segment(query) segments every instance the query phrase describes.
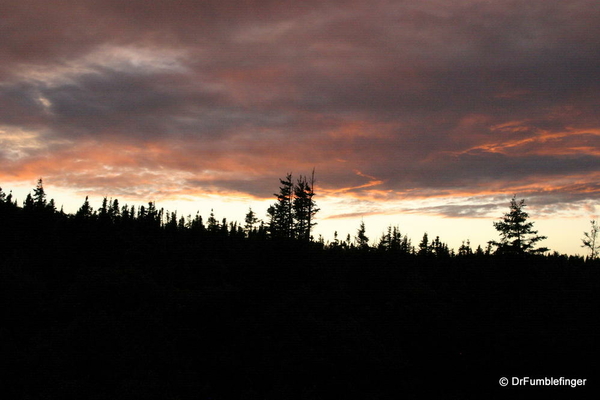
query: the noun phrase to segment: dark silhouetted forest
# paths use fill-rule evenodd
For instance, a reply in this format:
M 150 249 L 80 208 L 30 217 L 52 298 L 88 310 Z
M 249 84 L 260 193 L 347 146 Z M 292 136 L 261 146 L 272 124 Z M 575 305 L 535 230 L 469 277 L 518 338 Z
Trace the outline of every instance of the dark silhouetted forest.
M 86 200 L 75 214 L 63 213 L 45 193 L 41 181 L 21 207 L 10 195 L 0 191 L 0 265 L 1 309 L 0 334 L 4 391 L 10 399 L 266 399 L 517 398 L 522 395 L 577 398 L 599 388 L 600 263 L 595 259 L 527 251 L 539 239 L 515 242 L 508 226 L 505 240 L 497 243 L 497 250 L 472 249 L 466 242 L 456 253 L 438 239 L 423 238 L 416 246 L 394 226 L 385 231 L 375 245 L 370 245 L 362 224 L 355 237 L 326 243 L 310 236 L 317 210 L 311 180 L 301 176 L 297 184 L 286 177 L 273 207 L 267 212 L 273 219 L 261 223 L 251 209 L 243 224 L 197 215 L 184 218 L 157 208 L 154 203 L 133 208 L 108 198 L 95 208 Z M 500 388 L 498 380 L 505 376 L 588 378 L 586 387 Z

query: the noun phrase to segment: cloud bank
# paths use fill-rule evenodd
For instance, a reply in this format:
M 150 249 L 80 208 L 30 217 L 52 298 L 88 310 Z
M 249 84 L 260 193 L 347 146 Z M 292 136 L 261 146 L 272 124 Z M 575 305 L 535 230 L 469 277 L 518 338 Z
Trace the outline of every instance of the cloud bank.
M 596 201 L 599 193 L 600 117 L 600 4 L 596 1 L 517 0 L 479 1 L 252 1 L 68 1 L 9 0 L 0 5 L 0 164 L 0 180 L 8 187 L 11 181 L 35 181 L 40 175 L 53 184 L 81 192 L 147 198 L 211 194 L 271 197 L 279 177 L 290 171 L 303 175 L 316 168 L 321 194 L 374 202 L 435 198 L 486 198 L 476 206 L 452 204 L 420 210 L 450 216 L 480 215 L 486 212 L 490 196 L 515 193 L 532 198 L 546 213 Z

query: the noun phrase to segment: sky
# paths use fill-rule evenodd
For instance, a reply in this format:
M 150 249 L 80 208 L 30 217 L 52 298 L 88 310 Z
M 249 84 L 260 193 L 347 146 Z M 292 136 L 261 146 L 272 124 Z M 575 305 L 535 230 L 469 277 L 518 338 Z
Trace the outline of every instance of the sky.
M 513 195 L 526 199 L 526 209 L 540 234 L 549 236 L 542 244 L 562 253 L 584 254 L 580 240 L 600 211 L 600 3 L 596 0 L 397 0 L 313 1 L 189 0 L 5 0 L 0 3 L 0 187 L 22 201 L 41 176 L 48 196 L 73 213 L 87 196 L 98 208 L 104 196 L 130 204 L 156 203 L 181 215 L 200 213 L 206 217 L 213 208 L 217 217 L 241 221 L 250 206 L 263 220 L 285 173 L 308 176 L 315 168 L 317 202 L 320 208 L 315 232 L 329 240 L 334 233 L 354 236 L 362 219 L 373 244 L 389 224 L 397 226 L 417 244 L 425 231 L 456 248 L 467 239 L 475 246 L 499 238 L 491 223 L 503 216 Z

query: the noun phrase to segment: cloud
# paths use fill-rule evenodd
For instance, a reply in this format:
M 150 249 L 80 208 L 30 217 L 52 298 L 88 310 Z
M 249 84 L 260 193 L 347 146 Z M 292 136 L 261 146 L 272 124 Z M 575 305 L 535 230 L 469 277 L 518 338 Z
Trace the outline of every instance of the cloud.
M 224 1 L 64 1 L 10 0 L 0 5 L 2 45 L 0 49 L 0 159 L 3 164 L 2 181 L 47 176 L 73 189 L 144 195 L 155 193 L 240 193 L 261 198 L 271 196 L 278 179 L 286 173 L 305 174 L 315 168 L 322 193 L 381 203 L 410 198 L 485 196 L 526 188 L 540 203 L 583 202 L 599 198 L 596 186 L 600 129 L 597 105 L 600 99 L 600 9 L 594 1 L 414 1 L 254 2 Z M 427 210 L 451 216 L 483 214 L 490 203 L 483 199 L 478 204 L 441 206 Z

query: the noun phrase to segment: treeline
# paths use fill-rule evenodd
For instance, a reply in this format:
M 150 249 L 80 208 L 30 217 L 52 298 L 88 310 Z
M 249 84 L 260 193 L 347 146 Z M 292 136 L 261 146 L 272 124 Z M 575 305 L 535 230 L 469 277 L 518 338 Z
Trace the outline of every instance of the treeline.
M 501 388 L 497 380 L 504 376 L 588 378 L 586 390 L 599 389 L 593 377 L 598 375 L 600 270 L 598 260 L 523 252 L 523 237 L 506 236 L 491 252 L 462 250 L 454 254 L 438 239 L 424 239 L 415 246 L 393 226 L 372 246 L 361 223 L 354 237 L 330 242 L 305 239 L 316 214 L 299 223 L 303 214 L 293 207 L 296 195 L 277 197 L 272 219 L 261 224 L 255 216 L 242 225 L 199 215 L 182 219 L 151 204 L 134 208 L 106 198 L 97 209 L 86 200 L 75 214 L 64 213 L 46 196 L 41 181 L 21 207 L 6 193 L 0 200 L 0 341 L 4 370 L 2 392 L 15 399 L 235 399 L 424 398 L 513 398 L 532 393 L 528 388 Z M 583 389 L 552 388 L 552 397 L 563 394 L 575 399 Z M 316 210 L 315 203 L 304 210 Z
M 252 209 L 248 210 L 243 225 L 236 221 L 228 222 L 226 218 L 217 220 L 212 209 L 208 218 L 204 219 L 198 211 L 195 215 L 178 216 L 177 211 L 171 211 L 156 207 L 156 202 L 150 202 L 145 205 L 137 206 L 121 205 L 118 199 L 104 198 L 100 207 L 94 209 L 87 196 L 79 209 L 73 215 L 57 209 L 54 199 L 48 199 L 43 186 L 43 180 L 39 179 L 37 185 L 20 206 L 11 193 L 7 194 L 0 187 L 0 217 L 4 223 L 15 229 L 23 229 L 29 222 L 44 225 L 51 223 L 60 226 L 68 225 L 75 228 L 92 227 L 102 230 L 110 229 L 114 232 L 121 230 L 133 229 L 141 231 L 149 231 L 155 234 L 160 231 L 165 235 L 185 232 L 199 236 L 214 236 L 240 238 L 273 238 L 298 239 L 308 241 L 312 240 L 311 229 L 315 226 L 314 217 L 319 210 L 312 199 L 314 192 L 306 177 L 301 176 L 296 183 L 292 182 L 292 177 L 289 173 L 285 180 L 280 180 L 283 186 L 275 204 L 268 208 L 267 213 L 269 218 L 267 222 L 260 220 Z
M 336 230 L 331 241 L 325 241 L 322 236 L 315 238 L 312 233 L 319 209 L 314 199 L 314 170 L 311 177 L 301 176 L 295 180 L 290 173 L 280 180 L 280 191 L 274 195 L 277 201 L 266 210 L 267 221 L 261 220 L 255 211 L 249 208 L 243 223 L 216 218 L 213 209 L 205 220 L 199 212 L 194 215 L 183 216 L 174 211 L 157 208 L 155 201 L 139 206 L 122 205 L 119 200 L 105 197 L 98 208 L 91 206 L 87 196 L 79 209 L 73 215 L 58 209 L 53 198 L 48 200 L 41 178 L 32 193 L 28 194 L 21 207 L 10 193 L 6 194 L 0 187 L 0 219 L 5 227 L 4 233 L 13 238 L 40 235 L 41 230 L 55 239 L 62 235 L 65 239 L 81 237 L 82 233 L 93 236 L 95 241 L 121 238 L 126 241 L 138 240 L 165 241 L 159 245 L 178 246 L 201 246 L 203 241 L 211 242 L 218 241 L 224 246 L 227 240 L 236 241 L 247 240 L 274 243 L 285 241 L 310 243 L 313 247 L 337 252 L 341 251 L 386 252 L 402 256 L 414 256 L 431 258 L 476 257 L 488 257 L 494 255 L 540 255 L 550 251 L 544 247 L 533 247 L 536 243 L 547 238 L 538 234 L 524 209 L 524 200 L 511 199 L 509 210 L 494 226 L 500 235 L 500 240 L 490 240 L 484 249 L 479 245 L 474 249 L 467 238 L 457 250 L 451 248 L 437 236 L 432 239 L 426 231 L 416 244 L 396 226 L 391 225 L 373 241 L 367 236 L 365 224 L 361 222 L 355 234 L 340 238 Z M 596 258 L 599 246 L 595 243 L 599 232 L 592 220 L 592 231 L 585 236 L 583 243 L 591 251 L 589 259 Z M 577 258 L 581 257 L 561 255 L 555 252 L 549 256 Z M 18 248 L 18 241 L 12 238 L 12 243 Z

